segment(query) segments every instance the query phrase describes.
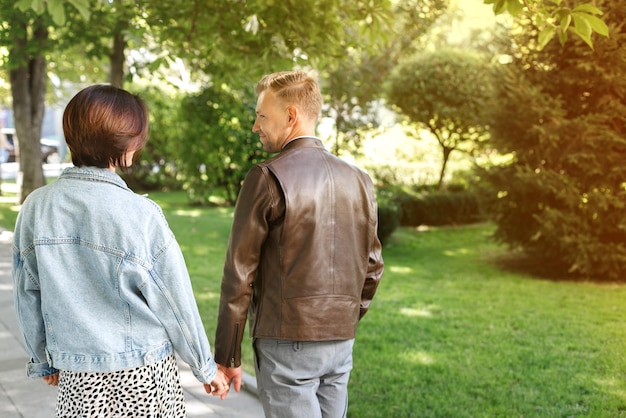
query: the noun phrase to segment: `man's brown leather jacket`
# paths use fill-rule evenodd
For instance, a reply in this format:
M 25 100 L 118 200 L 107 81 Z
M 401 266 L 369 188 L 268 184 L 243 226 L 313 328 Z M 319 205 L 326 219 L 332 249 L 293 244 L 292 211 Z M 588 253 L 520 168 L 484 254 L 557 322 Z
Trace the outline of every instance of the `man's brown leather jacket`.
M 377 235 L 377 206 L 372 181 L 364 172 L 327 152 L 319 139 L 312 137 L 302 137 L 287 144 L 277 156 L 255 166 L 246 177 L 236 205 L 222 281 L 219 313 L 215 344 L 215 361 L 227 367 L 238 367 L 241 363 L 240 348 L 247 316 L 249 316 L 252 337 L 306 341 L 343 340 L 354 338 L 359 320 L 367 311 L 383 272 L 381 245 Z

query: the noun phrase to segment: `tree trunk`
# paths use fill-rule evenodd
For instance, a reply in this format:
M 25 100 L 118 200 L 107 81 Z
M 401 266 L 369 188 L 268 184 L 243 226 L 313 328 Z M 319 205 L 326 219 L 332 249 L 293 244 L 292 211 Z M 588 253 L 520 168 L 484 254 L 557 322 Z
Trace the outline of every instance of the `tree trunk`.
M 128 20 L 122 15 L 116 22 L 113 28 L 113 42 L 110 55 L 109 53 L 110 67 L 110 82 L 113 87 L 123 88 L 124 76 L 125 51 L 127 44 L 125 33 L 129 25 Z M 123 5 L 121 0 L 113 0 L 114 3 L 122 9 Z
M 444 185 L 445 172 L 450 155 L 454 148 L 450 148 L 445 146 L 442 146 L 442 164 L 439 177 L 437 188 L 437 190 L 442 190 Z
M 20 204 L 34 190 L 46 184 L 43 172 L 40 142 L 45 105 L 46 81 L 46 60 L 42 53 L 32 57 L 23 55 L 28 43 L 27 27 L 25 23 L 21 35 L 15 38 L 14 50 L 10 51 L 10 58 L 14 64 L 10 70 L 10 77 L 14 116 L 19 156 L 19 167 L 18 180 L 22 180 L 18 199 Z M 44 26 L 35 21 L 32 32 L 35 42 L 44 43 L 48 40 L 48 31 Z
M 341 131 L 342 133 L 344 119 L 341 113 L 341 107 L 337 105 L 337 116 L 335 119 L 335 138 L 334 155 L 339 156 L 341 148 Z
M 112 52 L 109 57 L 110 61 L 110 81 L 111 85 L 119 88 L 123 88 L 124 68 L 126 41 L 124 35 L 121 30 L 114 33 Z

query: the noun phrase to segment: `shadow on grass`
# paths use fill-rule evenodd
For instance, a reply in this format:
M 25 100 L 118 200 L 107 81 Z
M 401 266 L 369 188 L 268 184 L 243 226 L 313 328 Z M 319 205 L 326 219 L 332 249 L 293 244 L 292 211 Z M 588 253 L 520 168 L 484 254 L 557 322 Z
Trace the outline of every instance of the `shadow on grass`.
M 508 272 L 527 275 L 539 279 L 557 282 L 589 283 L 602 284 L 626 284 L 626 279 L 620 280 L 613 280 L 602 278 L 590 277 L 568 272 L 567 266 L 562 263 L 540 260 L 525 253 L 513 251 L 505 254 L 501 254 L 493 258 L 493 263 L 499 268 Z

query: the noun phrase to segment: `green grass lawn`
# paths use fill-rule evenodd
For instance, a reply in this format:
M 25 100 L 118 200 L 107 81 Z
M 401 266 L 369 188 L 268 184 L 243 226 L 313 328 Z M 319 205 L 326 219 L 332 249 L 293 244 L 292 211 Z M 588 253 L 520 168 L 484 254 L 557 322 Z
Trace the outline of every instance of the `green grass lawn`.
M 497 261 L 506 253 L 489 239 L 492 227 L 487 225 L 421 230 L 402 229 L 396 232 L 384 253 L 387 269 L 370 312 L 361 323 L 355 350 L 355 367 L 352 375 L 350 417 L 607 417 L 626 416 L 626 319 L 626 286 L 549 281 L 501 270 Z
M 507 251 L 490 240 L 493 225 L 481 225 L 418 230 L 403 228 L 395 232 L 384 251 L 386 270 L 369 312 L 361 322 L 354 351 L 354 368 L 350 383 L 350 417 L 611 417 L 626 416 L 626 285 L 546 280 L 500 268 Z M 186 206 L 186 197 L 180 193 L 151 193 L 151 197 L 161 205 L 185 255 L 209 338 L 213 342 L 223 262 L 230 228 L 232 210 L 224 208 L 196 208 Z M 0 198 L 0 226 L 11 228 L 15 218 L 14 198 Z M 250 342 L 247 338 L 242 349 L 246 371 L 253 373 Z

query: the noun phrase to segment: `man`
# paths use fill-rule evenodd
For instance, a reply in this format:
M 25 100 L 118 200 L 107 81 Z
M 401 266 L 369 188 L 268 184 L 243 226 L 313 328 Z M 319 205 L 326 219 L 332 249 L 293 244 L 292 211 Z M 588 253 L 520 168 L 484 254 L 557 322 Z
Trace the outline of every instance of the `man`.
M 381 245 L 377 235 L 377 205 L 372 181 L 364 172 L 327 152 L 319 139 L 313 135 L 323 105 L 317 79 L 300 70 L 265 75 L 256 86 L 258 97 L 253 132 L 258 133 L 265 151 L 279 154 L 252 168 L 245 179 L 237 201 L 221 286 L 221 296 L 215 346 L 215 360 L 239 391 L 241 381 L 241 365 L 240 350 L 246 319 L 249 314 L 255 357 L 256 378 L 265 413 L 269 417 L 345 417 L 347 410 L 347 386 L 352 365 L 352 349 L 358 323 L 368 309 L 383 272 Z

